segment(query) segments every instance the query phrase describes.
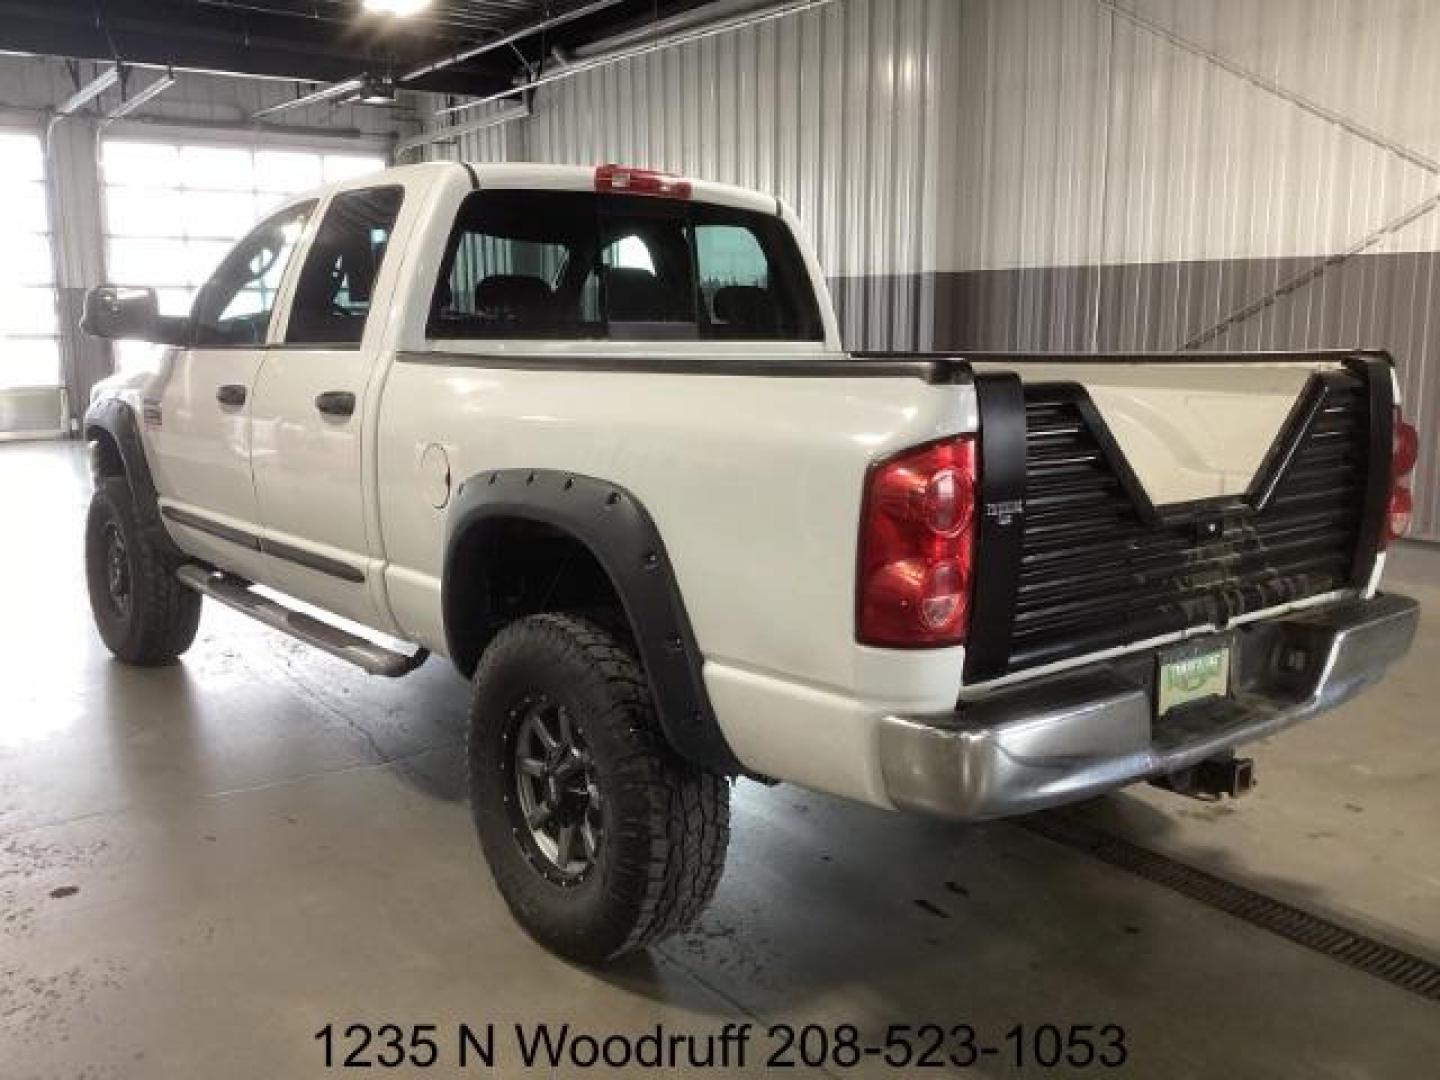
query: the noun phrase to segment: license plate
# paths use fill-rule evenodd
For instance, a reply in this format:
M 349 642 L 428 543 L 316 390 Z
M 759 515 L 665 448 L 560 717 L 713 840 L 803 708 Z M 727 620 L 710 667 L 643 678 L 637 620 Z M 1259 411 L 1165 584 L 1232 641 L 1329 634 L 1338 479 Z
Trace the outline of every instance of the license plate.
M 1161 655 L 1158 672 L 1157 713 L 1163 717 L 1170 709 L 1207 698 L 1227 695 L 1229 688 L 1230 648 L 1229 643 L 1208 642 L 1189 646 Z

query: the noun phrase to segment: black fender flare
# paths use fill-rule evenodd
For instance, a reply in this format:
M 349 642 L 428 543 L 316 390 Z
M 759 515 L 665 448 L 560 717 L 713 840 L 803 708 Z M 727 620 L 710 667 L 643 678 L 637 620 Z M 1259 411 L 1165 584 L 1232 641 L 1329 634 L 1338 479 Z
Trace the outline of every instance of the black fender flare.
M 445 630 L 452 657 L 457 654 L 457 628 L 475 613 L 462 611 L 453 575 L 465 537 L 485 521 L 509 518 L 543 523 L 563 531 L 585 546 L 608 576 L 624 607 L 651 689 L 664 736 L 679 755 L 716 771 L 734 775 L 743 771 L 716 720 L 702 677 L 703 658 L 690 625 L 676 576 L 656 524 L 642 503 L 624 487 L 595 477 L 547 469 L 504 469 L 474 474 L 459 485 L 448 517 L 442 589 Z
M 146 455 L 138 421 L 131 407 L 119 398 L 108 398 L 92 404 L 85 413 L 82 428 L 87 444 L 94 444 L 97 431 L 106 433 L 116 446 L 141 524 L 160 549 L 175 562 L 183 561 L 183 555 L 170 537 L 162 522 L 158 504 L 158 495 Z M 92 478 L 98 487 L 101 472 L 98 462 L 91 456 Z
M 137 509 L 147 525 L 158 518 L 157 495 L 135 414 L 128 404 L 118 398 L 108 398 L 91 405 L 84 416 L 83 429 L 87 443 L 94 443 L 96 430 L 102 431 L 109 435 L 118 450 L 127 481 L 135 498 Z M 98 481 L 99 466 L 92 458 L 92 468 Z

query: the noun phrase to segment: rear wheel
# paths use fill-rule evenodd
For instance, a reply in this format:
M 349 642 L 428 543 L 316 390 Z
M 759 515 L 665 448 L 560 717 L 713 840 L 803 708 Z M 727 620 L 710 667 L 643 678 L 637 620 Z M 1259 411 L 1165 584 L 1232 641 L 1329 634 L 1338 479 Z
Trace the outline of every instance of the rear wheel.
M 150 666 L 172 662 L 192 644 L 197 632 L 201 609 L 201 596 L 181 584 L 140 522 L 129 485 L 121 478 L 106 478 L 99 483 L 93 495 L 87 519 L 85 546 L 87 584 L 95 625 L 106 646 L 118 659 L 135 665 Z
M 485 652 L 475 674 L 468 754 L 472 808 L 481 844 L 502 895 L 524 929 L 549 949 L 579 962 L 601 962 L 643 948 L 689 926 L 709 902 L 721 876 L 729 835 L 729 792 L 727 779 L 678 758 L 660 736 L 646 679 L 633 655 L 612 635 L 585 620 L 557 613 L 521 618 L 503 630 Z

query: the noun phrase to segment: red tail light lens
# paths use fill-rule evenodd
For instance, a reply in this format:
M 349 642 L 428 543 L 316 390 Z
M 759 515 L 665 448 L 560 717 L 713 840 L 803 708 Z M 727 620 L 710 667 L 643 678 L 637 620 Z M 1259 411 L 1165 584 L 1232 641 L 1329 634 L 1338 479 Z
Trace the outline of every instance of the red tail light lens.
M 868 478 L 861 526 L 857 609 L 857 636 L 862 643 L 890 647 L 942 646 L 963 643 L 967 630 L 973 572 L 977 454 L 973 439 L 965 437 L 914 449 L 873 467 Z
M 1392 491 L 1387 510 L 1383 540 L 1385 545 L 1406 535 L 1410 529 L 1413 513 L 1413 498 L 1408 487 L 1397 486 Z
M 1395 411 L 1392 463 L 1394 475 L 1398 478 L 1407 476 L 1415 467 L 1418 457 L 1419 442 L 1417 428 L 1405 421 L 1398 407 Z
M 1381 541 L 1382 547 L 1408 534 L 1413 515 L 1413 499 L 1407 481 L 1417 462 L 1419 446 L 1418 432 L 1414 426 L 1405 421 L 1398 406 L 1394 412 L 1392 466 L 1392 486 Z
M 679 199 L 689 199 L 692 192 L 692 185 L 689 180 L 662 172 L 613 164 L 605 164 L 597 167 L 594 176 L 595 191 L 641 195 Z

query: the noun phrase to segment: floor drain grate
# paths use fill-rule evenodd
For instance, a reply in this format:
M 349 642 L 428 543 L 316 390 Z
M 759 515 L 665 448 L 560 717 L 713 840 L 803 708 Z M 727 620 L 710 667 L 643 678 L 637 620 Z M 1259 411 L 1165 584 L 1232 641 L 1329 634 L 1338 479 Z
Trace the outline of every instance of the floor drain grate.
M 1029 816 L 1014 822 L 1034 833 L 1080 851 L 1153 882 L 1432 1001 L 1440 1002 L 1440 965 L 1270 897 L 1149 850 L 1069 816 L 1049 813 Z

